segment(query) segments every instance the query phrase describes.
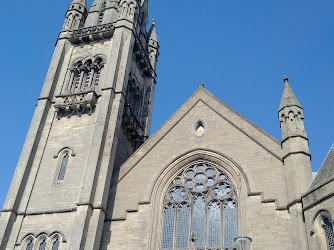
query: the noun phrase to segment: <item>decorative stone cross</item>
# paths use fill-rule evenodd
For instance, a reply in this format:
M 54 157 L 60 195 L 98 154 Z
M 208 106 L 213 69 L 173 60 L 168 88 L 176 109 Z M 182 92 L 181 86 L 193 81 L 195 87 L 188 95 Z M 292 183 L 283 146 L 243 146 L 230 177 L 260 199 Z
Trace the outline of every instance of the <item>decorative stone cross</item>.
M 285 77 L 283 79 L 285 83 L 288 83 L 288 79 L 289 80 L 287 76 L 285 74 Z
M 152 22 L 155 26 L 157 21 L 154 17 L 154 19 L 152 19 Z

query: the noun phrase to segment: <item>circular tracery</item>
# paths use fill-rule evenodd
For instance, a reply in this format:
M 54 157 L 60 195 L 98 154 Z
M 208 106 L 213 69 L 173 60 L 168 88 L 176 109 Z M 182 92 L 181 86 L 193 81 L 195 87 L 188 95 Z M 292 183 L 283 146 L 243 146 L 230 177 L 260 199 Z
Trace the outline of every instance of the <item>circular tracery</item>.
M 237 198 L 236 191 L 231 180 L 225 172 L 213 164 L 203 160 L 200 160 L 189 165 L 172 180 L 164 197 L 164 213 L 161 249 L 184 249 L 188 248 L 192 237 L 197 238 L 194 242 L 196 249 L 221 249 L 221 247 L 235 249 L 234 239 L 237 235 Z
M 218 169 L 214 166 L 210 164 L 206 163 L 198 162 L 188 167 L 177 176 L 171 184 L 165 197 L 165 204 L 174 203 L 180 203 L 185 201 L 190 202 L 191 197 L 196 193 L 200 193 L 206 197 L 207 202 L 213 199 L 227 204 L 227 201 L 232 201 L 235 205 L 236 195 L 235 190 L 229 177 L 222 171 Z

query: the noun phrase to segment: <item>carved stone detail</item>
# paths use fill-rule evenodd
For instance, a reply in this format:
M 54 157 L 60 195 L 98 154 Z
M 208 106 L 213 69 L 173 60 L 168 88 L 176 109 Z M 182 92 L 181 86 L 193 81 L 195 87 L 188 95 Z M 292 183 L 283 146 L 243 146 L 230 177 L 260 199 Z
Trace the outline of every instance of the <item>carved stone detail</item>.
M 57 114 L 57 118 L 59 119 L 63 116 L 67 116 L 69 119 L 71 116 L 76 114 L 80 116 L 86 112 L 90 115 L 92 114 L 94 108 L 95 108 L 98 98 L 98 97 L 95 91 L 88 91 L 90 92 L 83 93 L 64 96 L 58 96 L 56 100 L 55 106 Z
M 107 23 L 109 24 L 104 24 L 91 27 L 89 27 L 78 29 L 73 31 L 69 40 L 73 43 L 79 43 L 91 41 L 95 40 L 106 39 L 112 37 L 115 28 L 113 24 L 111 23 Z
M 144 142 L 145 138 L 143 135 L 143 129 L 141 125 L 139 123 L 136 117 L 133 113 L 129 105 L 125 105 L 122 120 L 122 127 L 124 132 L 127 136 L 130 142 L 134 144 L 137 148 L 138 147 Z

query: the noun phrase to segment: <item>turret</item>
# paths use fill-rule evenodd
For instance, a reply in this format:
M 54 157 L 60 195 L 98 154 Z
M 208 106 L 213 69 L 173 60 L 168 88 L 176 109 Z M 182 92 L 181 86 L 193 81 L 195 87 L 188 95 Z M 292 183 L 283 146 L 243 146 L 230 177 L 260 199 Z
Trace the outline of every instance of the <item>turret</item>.
M 117 16 L 117 11 L 119 4 L 119 0 L 95 0 L 93 4 L 91 6 L 89 10 L 85 25 L 85 27 L 90 27 L 103 24 L 112 23 L 116 20 Z
M 87 4 L 86 0 L 74 0 L 70 5 L 67 12 L 65 16 L 65 20 L 63 28 L 63 31 L 70 30 L 74 30 L 79 28 L 82 27 L 85 21 L 86 16 L 87 12 Z
M 156 20 L 154 19 L 153 18 L 153 22 L 149 32 L 148 33 L 148 49 L 150 61 L 152 66 L 155 71 L 156 69 L 157 63 L 159 55 L 159 46 L 158 39 L 156 31 Z
M 283 160 L 286 167 L 288 189 L 289 203 L 293 202 L 300 199 L 302 194 L 306 191 L 308 185 L 311 179 L 312 172 L 311 171 L 311 157 L 309 153 L 308 140 L 304 126 L 304 119 L 303 108 L 297 99 L 288 83 L 288 77 L 284 78 L 285 85 L 279 109 L 278 113 L 282 132 L 282 141 L 281 143 L 284 154 Z

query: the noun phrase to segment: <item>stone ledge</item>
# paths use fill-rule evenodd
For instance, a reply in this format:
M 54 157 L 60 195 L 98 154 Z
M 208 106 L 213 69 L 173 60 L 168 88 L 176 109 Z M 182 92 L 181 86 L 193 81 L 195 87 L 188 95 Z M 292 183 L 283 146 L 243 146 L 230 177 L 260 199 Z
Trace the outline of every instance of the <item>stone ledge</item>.
M 69 119 L 72 115 L 76 114 L 80 116 L 85 113 L 88 112 L 89 115 L 91 115 L 97 103 L 98 97 L 98 96 L 94 90 L 86 92 L 75 94 L 58 96 L 56 97 L 56 101 L 54 106 L 56 110 L 57 114 L 57 118 L 59 119 L 63 116 L 67 116 Z

